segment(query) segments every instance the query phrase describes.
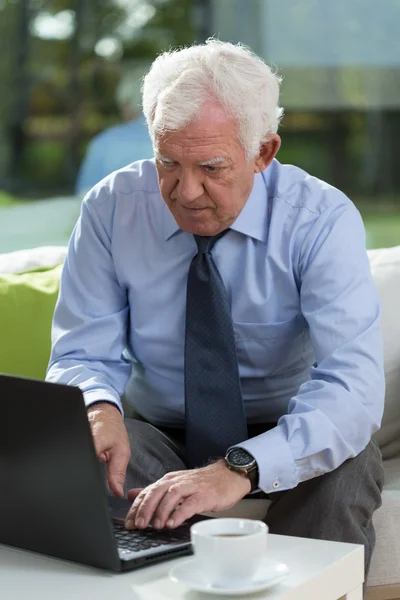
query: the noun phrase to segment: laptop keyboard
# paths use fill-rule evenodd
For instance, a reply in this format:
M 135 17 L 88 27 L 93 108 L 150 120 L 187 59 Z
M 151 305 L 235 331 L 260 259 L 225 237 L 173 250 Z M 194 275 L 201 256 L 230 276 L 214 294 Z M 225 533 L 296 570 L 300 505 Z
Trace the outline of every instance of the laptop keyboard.
M 114 534 L 117 544 L 119 550 L 125 554 L 132 552 L 137 552 L 154 548 L 167 544 L 182 543 L 186 543 L 190 541 L 190 530 L 189 525 L 183 525 L 173 530 L 157 530 L 149 529 L 138 531 L 130 531 L 126 530 L 123 524 L 113 522 Z

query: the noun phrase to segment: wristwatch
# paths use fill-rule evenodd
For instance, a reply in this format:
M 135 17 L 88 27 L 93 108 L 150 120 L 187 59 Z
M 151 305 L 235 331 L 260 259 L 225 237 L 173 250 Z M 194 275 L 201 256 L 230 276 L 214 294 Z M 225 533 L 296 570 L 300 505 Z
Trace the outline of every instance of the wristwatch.
M 228 468 L 241 474 L 249 479 L 251 483 L 251 491 L 252 491 L 258 488 L 258 481 L 259 475 L 257 462 L 251 454 L 244 449 L 234 447 L 228 451 L 225 457 L 225 461 L 228 467 Z

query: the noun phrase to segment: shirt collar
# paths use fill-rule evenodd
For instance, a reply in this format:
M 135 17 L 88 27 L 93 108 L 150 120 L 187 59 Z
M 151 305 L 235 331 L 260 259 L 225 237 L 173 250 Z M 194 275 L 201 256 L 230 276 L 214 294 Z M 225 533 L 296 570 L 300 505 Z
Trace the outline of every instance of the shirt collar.
M 245 235 L 256 239 L 263 242 L 267 242 L 267 227 L 268 205 L 268 191 L 262 174 L 260 173 L 255 175 L 253 187 L 248 199 L 241 212 L 230 228 Z
M 266 243 L 267 237 L 268 195 L 267 185 L 263 175 L 260 173 L 255 175 L 253 187 L 248 199 L 241 212 L 235 222 L 231 225 L 231 229 Z M 180 229 L 168 207 L 164 203 L 164 240 L 167 241 Z

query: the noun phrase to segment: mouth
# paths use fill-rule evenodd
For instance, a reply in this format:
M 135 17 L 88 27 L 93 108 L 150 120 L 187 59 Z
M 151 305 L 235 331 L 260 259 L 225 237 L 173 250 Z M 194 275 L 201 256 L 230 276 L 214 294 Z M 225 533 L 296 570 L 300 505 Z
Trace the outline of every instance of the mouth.
M 208 207 L 188 207 L 184 205 L 182 205 L 182 208 L 186 211 L 188 211 L 194 213 L 199 213 L 204 211 L 207 210 Z

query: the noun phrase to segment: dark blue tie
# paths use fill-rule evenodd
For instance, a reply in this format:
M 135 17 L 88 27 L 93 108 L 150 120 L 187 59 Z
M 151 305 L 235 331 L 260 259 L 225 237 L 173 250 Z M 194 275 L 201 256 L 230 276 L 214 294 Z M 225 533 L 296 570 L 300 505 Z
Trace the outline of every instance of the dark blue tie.
M 185 352 L 185 405 L 187 462 L 189 467 L 196 467 L 204 465 L 211 459 L 223 457 L 230 446 L 247 439 L 247 426 L 242 397 L 231 313 L 225 287 L 211 254 L 215 242 L 228 232 L 226 230 L 216 236 L 210 237 L 194 235 L 199 250 L 191 263 L 188 274 L 187 289 Z

